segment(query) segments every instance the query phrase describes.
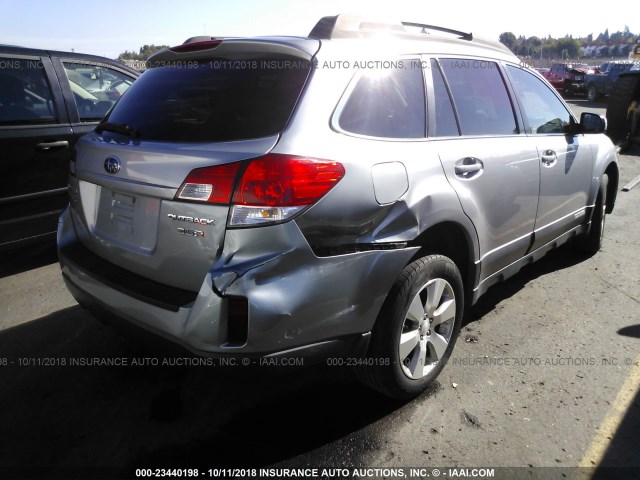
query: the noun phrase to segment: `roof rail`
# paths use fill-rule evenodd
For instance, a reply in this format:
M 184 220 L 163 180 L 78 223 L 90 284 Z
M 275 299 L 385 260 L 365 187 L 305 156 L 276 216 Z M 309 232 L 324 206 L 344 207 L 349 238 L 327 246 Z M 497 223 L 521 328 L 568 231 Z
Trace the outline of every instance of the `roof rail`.
M 363 35 L 382 32 L 382 31 L 400 34 L 407 33 L 401 22 L 396 22 L 380 21 L 358 16 L 339 14 L 341 15 L 327 16 L 320 19 L 309 34 L 309 38 L 320 39 L 351 38 L 358 37 Z
M 383 32 L 401 35 L 407 35 L 416 34 L 404 27 L 416 27 L 422 29 L 422 33 L 426 33 L 427 29 L 452 34 L 458 36 L 463 40 L 473 41 L 473 34 L 443 27 L 412 22 L 396 22 L 381 20 L 373 20 L 357 16 L 347 15 L 336 15 L 321 18 L 309 34 L 309 38 L 320 39 L 353 38 Z
M 452 34 L 460 36 L 460 38 L 465 40 L 472 41 L 473 39 L 473 35 L 470 31 L 469 33 L 447 28 L 431 25 L 412 22 L 405 22 L 401 22 L 403 26 L 412 27 L 417 27 L 422 29 L 422 33 L 426 33 L 426 30 L 433 30 Z

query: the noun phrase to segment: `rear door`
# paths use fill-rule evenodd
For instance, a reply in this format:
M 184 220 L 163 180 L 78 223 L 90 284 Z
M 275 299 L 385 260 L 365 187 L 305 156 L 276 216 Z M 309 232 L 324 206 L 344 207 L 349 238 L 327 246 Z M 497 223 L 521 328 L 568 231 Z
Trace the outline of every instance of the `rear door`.
M 435 127 L 431 125 L 430 136 L 439 137 L 437 143 L 441 161 L 447 178 L 457 193 L 466 214 L 476 226 L 481 252 L 481 282 L 524 255 L 530 246 L 538 201 L 539 179 L 540 174 L 535 143 L 520 133 L 521 129 L 516 116 L 513 103 L 498 64 L 490 61 L 471 59 L 442 58 L 432 62 L 433 91 L 436 110 Z
M 62 94 L 50 59 L 44 52 L 30 51 L 25 55 L 14 49 L 0 50 L 0 141 L 0 164 L 3 173 L 0 177 L 0 249 L 14 246 L 22 242 L 41 239 L 48 236 L 53 238 L 57 228 L 57 218 L 67 203 L 67 179 L 73 136 Z
M 557 64 L 553 64 L 550 71 L 548 79 L 552 86 L 557 89 L 563 87 L 564 79 L 564 73 L 565 73 L 564 69 L 561 65 Z
M 535 239 L 532 249 L 536 249 L 576 226 L 584 223 L 593 169 L 593 160 L 591 147 L 585 136 L 567 133 L 567 129 L 573 120 L 572 115 L 555 93 L 549 89 L 545 83 L 532 73 L 516 66 L 508 65 L 507 69 L 523 112 L 526 132 L 535 141 L 539 157 L 541 175 L 540 188 L 540 197 L 535 226 Z

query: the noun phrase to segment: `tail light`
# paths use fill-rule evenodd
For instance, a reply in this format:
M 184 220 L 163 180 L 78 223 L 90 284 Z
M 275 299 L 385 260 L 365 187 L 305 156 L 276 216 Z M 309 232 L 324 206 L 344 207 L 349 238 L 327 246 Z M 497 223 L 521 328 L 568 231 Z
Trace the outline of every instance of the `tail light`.
M 222 43 L 222 39 L 210 39 L 212 40 L 199 41 L 191 42 L 169 48 L 173 52 L 179 53 L 194 52 L 201 51 L 215 48 Z
M 230 202 L 234 184 L 236 179 L 237 173 L 241 166 L 241 163 L 232 163 L 218 166 L 196 169 L 190 172 L 178 191 L 175 199 L 220 204 L 227 204 Z
M 317 202 L 343 178 L 345 171 L 341 163 L 304 157 L 276 154 L 269 154 L 246 163 L 241 162 L 193 170 L 178 191 L 175 199 L 220 204 L 229 204 L 232 200 L 232 209 L 229 226 L 241 226 L 270 223 L 284 221 Z

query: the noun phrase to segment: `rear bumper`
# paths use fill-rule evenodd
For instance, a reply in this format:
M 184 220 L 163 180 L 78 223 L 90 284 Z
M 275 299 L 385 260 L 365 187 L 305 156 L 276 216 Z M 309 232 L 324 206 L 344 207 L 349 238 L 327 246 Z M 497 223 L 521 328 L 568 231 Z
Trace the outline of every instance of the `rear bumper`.
M 571 93 L 586 93 L 587 89 L 586 90 L 586 85 L 584 81 L 566 81 L 563 86 L 562 88 L 564 91 L 568 91 Z
M 359 355 L 366 351 L 369 334 L 384 300 L 393 283 L 416 249 L 365 252 L 333 257 L 319 258 L 314 255 L 294 222 L 256 229 L 230 230 L 227 234 L 223 254 L 211 267 L 198 292 L 179 291 L 136 276 L 125 275 L 102 259 L 94 259 L 95 265 L 89 260 L 93 254 L 87 251 L 85 256 L 72 252 L 84 249 L 75 232 L 72 216 L 68 208 L 61 216 L 58 233 L 59 256 L 63 277 L 70 291 L 79 303 L 107 322 L 126 322 L 161 336 L 199 355 L 224 356 L 291 356 L 311 358 L 333 355 Z M 243 299 L 246 310 L 245 340 L 239 342 L 231 336 L 233 317 L 232 299 Z
M 67 287 L 79 304 L 91 312 L 93 316 L 104 324 L 115 327 L 133 337 L 144 342 L 147 346 L 151 345 L 154 351 L 180 355 L 193 355 L 218 358 L 243 360 L 248 359 L 288 358 L 298 360 L 303 359 L 304 363 L 279 363 L 261 362 L 260 365 L 289 366 L 297 366 L 313 364 L 328 358 L 360 358 L 366 353 L 370 338 L 370 334 L 355 334 L 306 345 L 292 349 L 272 352 L 261 352 L 247 353 L 237 350 L 214 351 L 197 349 L 180 338 L 169 334 L 163 330 L 157 329 L 146 323 L 141 322 L 136 318 L 124 314 L 114 309 L 75 284 L 67 275 L 63 273 L 63 278 Z M 227 365 L 256 365 L 256 363 L 232 362 Z

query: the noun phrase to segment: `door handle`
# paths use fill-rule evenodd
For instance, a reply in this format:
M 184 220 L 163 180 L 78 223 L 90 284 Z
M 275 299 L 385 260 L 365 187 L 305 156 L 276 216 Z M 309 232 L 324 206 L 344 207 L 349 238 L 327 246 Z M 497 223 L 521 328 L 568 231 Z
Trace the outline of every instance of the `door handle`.
M 461 176 L 465 178 L 470 178 L 479 172 L 483 170 L 483 163 L 479 159 L 472 157 L 467 157 L 460 161 L 455 165 L 455 171 L 456 175 Z
M 36 145 L 37 149 L 47 151 L 47 150 L 64 148 L 68 148 L 69 146 L 69 142 L 67 141 L 55 141 L 51 142 L 48 142 L 40 143 Z
M 557 155 L 555 151 L 551 150 L 547 150 L 543 152 L 541 156 L 541 160 L 544 166 L 552 166 L 557 160 Z

